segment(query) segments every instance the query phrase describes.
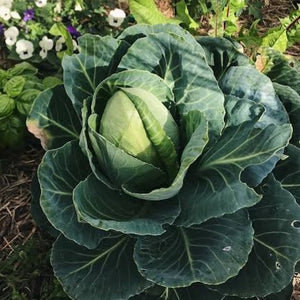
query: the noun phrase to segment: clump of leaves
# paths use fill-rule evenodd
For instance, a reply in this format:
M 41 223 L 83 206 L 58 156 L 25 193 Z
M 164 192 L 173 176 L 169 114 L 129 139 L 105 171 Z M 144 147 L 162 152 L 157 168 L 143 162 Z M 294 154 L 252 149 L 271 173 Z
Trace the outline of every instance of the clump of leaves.
M 62 290 L 60 285 L 54 276 L 49 261 L 49 251 L 51 243 L 49 240 L 43 240 L 35 237 L 26 242 L 24 245 L 20 245 L 4 260 L 0 260 L 0 282 L 1 300 L 25 300 L 29 299 L 36 300 L 65 300 L 69 299 Z
M 129 27 L 117 38 L 86 35 L 80 38 L 80 54 L 63 57 L 64 85 L 43 91 L 35 101 L 27 122 L 29 129 L 38 135 L 47 151 L 38 169 L 39 202 L 47 220 L 60 234 L 53 246 L 51 260 L 54 271 L 67 294 L 74 299 L 136 299 L 221 299 L 235 295 L 236 299 L 263 297 L 280 292 L 290 284 L 296 263 L 300 258 L 300 216 L 299 193 L 300 154 L 298 137 L 293 137 L 293 129 L 298 126 L 286 104 L 294 95 L 282 95 L 270 78 L 256 70 L 234 44 L 223 38 L 200 37 L 196 39 L 177 25 L 166 24 L 154 26 L 140 25 Z
M 57 77 L 49 77 L 44 81 L 40 79 L 36 76 L 38 70 L 28 63 L 24 63 L 16 64 L 13 68 L 6 70 L 0 70 L 0 149 L 9 147 L 12 148 L 22 145 L 26 129 L 25 121 L 34 100 L 40 93 L 40 92 L 46 88 L 51 87 L 61 82 Z

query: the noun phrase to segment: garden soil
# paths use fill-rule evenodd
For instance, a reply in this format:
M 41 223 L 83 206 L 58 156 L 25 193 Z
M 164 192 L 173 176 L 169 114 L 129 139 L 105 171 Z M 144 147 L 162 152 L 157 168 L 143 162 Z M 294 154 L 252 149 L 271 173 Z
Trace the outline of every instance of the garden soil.
M 32 177 L 36 171 L 43 154 L 43 150 L 38 146 L 36 142 L 29 142 L 24 151 L 14 153 L 13 151 L 0 154 L 0 161 L 2 161 L 2 174 L 0 176 L 0 262 L 6 261 L 20 245 L 24 245 L 33 238 L 44 242 L 42 235 L 32 219 L 30 212 L 30 203 L 31 193 L 30 189 Z M 272 28 L 280 24 L 279 18 L 282 18 L 288 14 L 293 4 L 291 0 L 265 0 L 265 5 L 263 9 L 263 18 L 260 27 L 260 32 L 265 32 L 268 28 Z M 156 0 L 156 3 L 159 8 L 166 16 L 170 17 L 174 16 L 174 11 L 170 0 Z M 295 275 L 293 300 L 300 300 L 300 275 Z M 288 49 L 287 53 L 300 59 L 300 45 L 299 44 Z M 251 17 L 245 17 L 242 22 L 252 22 Z M 3 288 L 1 284 L 2 276 L 0 268 L 0 287 Z M 28 299 L 31 299 L 30 293 L 28 292 Z

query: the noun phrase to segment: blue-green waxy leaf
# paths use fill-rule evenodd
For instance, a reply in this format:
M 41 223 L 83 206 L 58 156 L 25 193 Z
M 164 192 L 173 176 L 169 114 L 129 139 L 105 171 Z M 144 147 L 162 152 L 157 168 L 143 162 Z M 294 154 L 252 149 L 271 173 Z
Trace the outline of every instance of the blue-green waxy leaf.
M 73 190 L 80 181 L 85 179 L 91 172 L 87 159 L 82 153 L 77 141 L 71 141 L 60 148 L 48 151 L 45 155 L 38 169 L 38 176 L 41 189 L 40 203 L 43 211 L 52 225 L 69 239 L 74 241 L 89 248 L 95 248 L 99 243 L 108 233 L 100 231 L 87 224 L 78 221 L 75 209 L 73 203 Z
M 254 297 L 263 297 L 269 294 L 278 292 L 288 285 L 293 276 L 295 265 L 300 257 L 300 232 L 299 228 L 300 212 L 300 208 L 291 194 L 287 191 L 270 175 L 262 184 L 263 200 L 256 205 L 248 210 L 253 227 L 255 232 L 254 237 L 254 246 L 247 263 L 237 276 L 229 280 L 222 285 L 214 287 L 223 294 L 237 295 L 243 298 Z
M 209 123 L 210 137 L 214 139 L 219 135 L 224 126 L 224 109 L 223 105 L 224 99 L 212 71 L 208 66 L 206 62 L 205 57 L 198 49 L 199 45 L 195 46 L 181 42 L 181 38 L 164 33 L 158 33 L 147 36 L 136 41 L 129 49 L 120 62 L 120 67 L 127 69 L 133 69 L 146 70 L 156 74 L 162 78 L 169 86 L 173 91 L 177 107 L 180 114 L 185 114 L 192 110 L 199 110 L 203 112 Z
M 37 176 L 35 174 L 32 179 L 31 190 L 31 203 L 30 201 L 31 207 L 31 214 L 34 219 L 36 225 L 41 229 L 47 232 L 52 236 L 56 238 L 60 235 L 60 232 L 53 227 L 42 210 L 40 204 L 40 199 L 41 191 Z
M 200 225 L 194 226 L 188 228 L 180 227 L 171 227 L 163 235 L 156 237 L 147 236 L 138 238 L 135 248 L 134 254 L 134 258 L 139 270 L 143 276 L 159 285 L 170 287 L 185 287 L 197 282 L 208 284 L 222 283 L 231 277 L 235 276 L 246 263 L 253 244 L 253 230 L 247 212 L 243 211 L 239 211 L 231 215 L 226 215 L 220 218 L 212 219 Z
M 82 182 L 74 189 L 74 203 L 77 213 L 81 219 L 95 227 L 104 230 L 113 230 L 127 234 L 148 235 L 159 235 L 165 232 L 163 225 L 168 224 L 172 224 L 180 212 L 178 199 L 171 199 L 166 201 L 156 202 L 149 202 L 134 198 L 116 190 L 112 190 L 100 182 L 92 175 Z
M 272 66 L 269 70 L 268 67 L 265 71 L 265 74 L 274 82 L 284 85 L 289 86 L 293 89 L 300 95 L 300 75 L 296 68 L 293 68 L 290 64 L 290 62 L 285 55 L 269 47 L 267 50 L 268 61 L 270 59 Z
M 150 93 L 154 96 L 160 101 L 173 113 L 174 109 L 174 96 L 171 90 L 165 82 L 158 76 L 149 72 L 141 70 L 126 70 L 112 75 L 100 83 L 95 90 L 91 107 L 92 113 L 96 113 L 102 115 L 105 106 L 107 102 L 119 89 L 124 88 L 138 88 Z
M 180 167 L 178 172 L 174 180 L 170 186 L 156 189 L 148 193 L 143 193 L 133 192 L 132 189 L 128 189 L 126 186 L 122 189 L 128 194 L 143 199 L 157 201 L 170 198 L 174 196 L 179 192 L 183 185 L 185 177 L 187 173 L 189 168 L 198 158 L 202 153 L 204 149 L 208 142 L 208 125 L 206 120 L 202 113 L 198 111 L 191 111 L 186 115 L 184 115 L 184 124 L 186 135 L 189 139 L 189 140 L 185 147 L 181 156 Z
M 256 126 L 263 128 L 270 124 L 281 124 L 288 123 L 288 116 L 281 101 L 277 97 L 271 81 L 268 77 L 258 72 L 254 67 L 249 65 L 250 66 L 243 66 L 231 67 L 224 75 L 219 82 L 221 88 L 225 95 L 231 95 L 238 98 L 251 100 L 265 107 L 265 113 L 260 119 Z
M 289 117 L 290 121 L 293 126 L 293 135 L 291 141 L 295 146 L 300 147 L 300 95 L 294 90 L 290 87 L 285 85 L 281 85 L 277 83 L 274 82 L 273 85 L 277 94 L 284 105 L 289 115 Z
M 152 26 L 144 24 L 140 24 L 135 26 L 130 26 L 123 31 L 118 37 L 118 39 L 126 40 L 128 42 L 132 44 L 139 38 L 147 36 L 164 32 L 164 33 L 168 33 L 172 35 L 175 35 L 181 38 L 184 42 L 196 47 L 199 52 L 204 55 L 205 53 L 202 47 L 198 45 L 194 37 L 188 31 L 183 29 L 182 27 L 171 24 L 159 24 Z
M 77 244 L 61 236 L 54 244 L 51 256 L 51 262 L 55 274 L 64 287 L 64 290 L 74 299 L 79 300 L 83 299 L 94 300 L 109 300 L 126 299 L 140 293 L 153 284 L 140 275 L 132 258 L 134 242 L 134 240 L 125 236 L 119 235 L 102 240 L 98 247 L 91 250 Z
M 114 54 L 121 43 L 113 38 L 108 36 L 106 37 L 102 37 L 88 34 L 79 38 L 79 45 L 81 49 L 80 53 L 72 56 L 64 56 L 62 63 L 64 71 L 64 79 L 66 91 L 72 102 L 77 113 L 80 114 L 80 108 L 81 110 L 83 100 L 93 95 L 95 89 L 100 82 L 109 75 L 109 65 L 112 60 Z
M 284 155 L 287 155 L 288 157 L 278 163 L 273 171 L 273 173 L 278 181 L 279 180 L 283 188 L 287 189 L 288 191 L 292 193 L 299 205 L 300 205 L 300 149 L 291 144 L 289 144 L 285 150 Z
M 249 65 L 250 63 L 249 58 L 245 55 L 240 52 L 235 46 L 232 42 L 224 38 L 220 37 L 201 36 L 196 38 L 197 42 L 202 46 L 205 52 L 207 62 L 208 62 L 209 66 L 213 69 L 215 76 L 218 80 L 222 77 L 231 66 Z
M 252 206 L 259 201 L 261 197 L 253 190 L 240 180 L 240 174 L 248 165 L 259 164 L 265 162 L 277 152 L 286 146 L 291 135 L 291 128 L 289 124 L 281 125 L 270 125 L 263 130 L 254 128 L 255 121 L 249 121 L 243 123 L 238 126 L 226 128 L 218 142 L 211 147 L 202 157 L 196 167 L 196 171 L 190 174 L 183 188 L 179 194 L 182 212 L 177 221 L 180 225 L 189 226 L 193 224 L 198 224 L 210 218 L 222 216 L 223 214 L 232 213 L 239 209 Z
M 88 133 L 91 146 L 98 163 L 102 168 L 109 179 L 115 186 L 120 188 L 122 185 L 126 185 L 140 189 L 150 190 L 165 183 L 167 178 L 165 172 L 151 164 L 142 161 L 135 157 L 127 153 L 113 144 L 100 134 L 96 130 L 99 117 L 95 114 L 91 114 L 88 120 Z
M 162 299 L 167 300 L 223 300 L 223 295 L 217 292 L 210 290 L 204 285 L 196 283 L 188 287 L 182 288 L 168 288 L 162 287 L 157 285 L 146 290 L 142 293 L 129 299 L 130 300 L 158 300 Z
M 35 100 L 26 122 L 28 130 L 41 140 L 42 146 L 46 149 L 51 149 L 59 147 L 69 141 L 78 139 L 81 128 L 80 120 L 74 109 L 70 100 L 66 94 L 63 86 L 57 86 L 54 88 L 43 91 Z

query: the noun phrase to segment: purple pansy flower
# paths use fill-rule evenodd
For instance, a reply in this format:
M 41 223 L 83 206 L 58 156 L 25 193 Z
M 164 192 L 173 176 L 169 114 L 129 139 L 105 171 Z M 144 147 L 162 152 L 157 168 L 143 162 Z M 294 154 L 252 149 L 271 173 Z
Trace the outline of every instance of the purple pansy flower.
M 34 17 L 34 9 L 28 9 L 26 10 L 25 10 L 23 14 L 24 14 L 23 20 L 26 22 L 33 19 Z
M 68 32 L 70 33 L 73 38 L 77 38 L 81 35 L 74 26 L 70 25 L 68 25 L 67 28 Z
M 1 35 L 4 31 L 4 25 L 0 23 L 0 33 Z

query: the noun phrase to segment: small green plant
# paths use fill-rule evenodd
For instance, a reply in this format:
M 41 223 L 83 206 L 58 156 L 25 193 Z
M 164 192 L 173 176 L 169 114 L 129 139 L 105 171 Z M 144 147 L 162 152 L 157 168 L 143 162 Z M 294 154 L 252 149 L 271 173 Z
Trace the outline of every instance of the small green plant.
M 43 80 L 39 79 L 36 75 L 38 70 L 31 65 L 25 62 L 13 66 L 13 68 L 6 70 L 0 69 L 0 149 L 9 147 L 11 148 L 20 147 L 23 142 L 26 130 L 25 121 L 34 100 L 40 93 L 40 92 L 46 88 L 51 87 L 61 82 L 57 77 L 49 77 Z
M 269 78 L 255 69 L 247 57 L 240 53 L 235 45 L 224 38 L 194 37 L 176 24 L 153 25 L 138 25 L 128 28 L 117 38 L 86 35 L 79 39 L 80 53 L 63 58 L 64 84 L 42 92 L 35 101 L 27 121 L 28 128 L 39 137 L 47 151 L 38 169 L 39 201 L 43 213 L 55 229 L 61 233 L 53 245 L 51 261 L 55 274 L 70 297 L 77 300 L 154 299 L 206 299 L 220 300 L 233 295 L 239 298 L 281 297 L 280 292 L 290 284 L 296 263 L 300 258 L 300 227 L 299 185 L 300 163 L 299 136 L 292 131 L 299 126 L 287 104 L 293 100 L 294 94 L 283 94 Z
M 30 299 L 35 300 L 65 300 L 69 299 L 62 290 L 61 286 L 55 278 L 49 263 L 49 255 L 51 240 L 43 240 L 36 238 L 32 238 L 23 245 L 19 245 L 6 259 L 0 261 L 0 282 L 1 300 L 26 300 Z

